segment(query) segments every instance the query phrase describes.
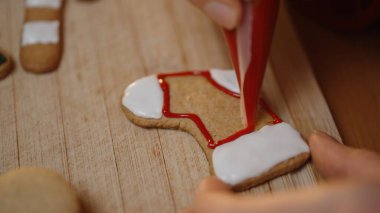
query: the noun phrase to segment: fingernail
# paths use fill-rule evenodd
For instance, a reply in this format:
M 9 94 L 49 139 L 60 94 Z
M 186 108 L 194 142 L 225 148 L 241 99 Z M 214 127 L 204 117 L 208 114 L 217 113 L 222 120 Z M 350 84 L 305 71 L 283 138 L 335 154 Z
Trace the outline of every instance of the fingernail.
M 323 137 L 325 138 L 327 134 L 319 130 L 315 129 L 313 130 L 312 131 L 312 132 L 309 136 L 307 142 L 309 146 L 311 144 L 309 143 L 313 140 L 311 139 L 315 139 L 315 137 Z
M 238 16 L 237 11 L 225 4 L 216 1 L 213 1 L 206 3 L 203 7 L 204 12 L 214 21 L 218 24 L 228 29 L 232 29 L 234 28 L 237 21 Z
M 325 138 L 329 138 L 341 144 L 341 142 L 340 142 L 334 137 L 322 131 L 318 130 L 313 130 L 313 131 L 312 133 L 318 136 L 325 137 Z

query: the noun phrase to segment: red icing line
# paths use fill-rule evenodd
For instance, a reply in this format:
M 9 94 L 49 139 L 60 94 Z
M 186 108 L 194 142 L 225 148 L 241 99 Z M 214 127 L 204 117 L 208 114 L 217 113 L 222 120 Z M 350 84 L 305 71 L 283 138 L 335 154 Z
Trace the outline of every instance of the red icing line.
M 190 119 L 197 125 L 201 132 L 208 142 L 208 147 L 212 149 L 218 146 L 232 141 L 243 135 L 247 134 L 253 131 L 253 127 L 249 125 L 244 129 L 240 130 L 232 135 L 224 139 L 215 142 L 207 129 L 198 115 L 191 113 L 174 113 L 170 111 L 170 89 L 169 85 L 166 81 L 166 78 L 170 77 L 193 76 L 201 76 L 205 78 L 214 86 L 218 89 L 227 94 L 231 96 L 236 98 L 240 98 L 240 95 L 229 90 L 223 87 L 213 80 L 209 72 L 210 71 L 190 71 L 186 72 L 175 73 L 163 74 L 158 74 L 157 76 L 160 86 L 163 91 L 164 100 L 163 107 L 162 111 L 165 116 L 171 118 L 186 118 Z M 281 123 L 282 121 L 269 107 L 262 99 L 260 103 L 265 110 L 272 116 L 274 120 L 268 123 L 273 124 Z
M 284 122 L 283 121 L 278 115 L 273 112 L 266 102 L 262 99 L 261 98 L 259 102 L 260 104 L 267 113 L 271 115 L 271 116 L 274 120 L 270 122 L 269 123 L 273 125 L 280 123 Z

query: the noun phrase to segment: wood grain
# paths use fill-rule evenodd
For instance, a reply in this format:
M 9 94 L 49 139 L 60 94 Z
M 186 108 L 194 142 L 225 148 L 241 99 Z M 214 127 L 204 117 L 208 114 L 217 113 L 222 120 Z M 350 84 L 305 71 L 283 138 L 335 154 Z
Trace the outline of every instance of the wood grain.
M 380 29 L 379 25 L 373 27 L 359 32 L 342 32 L 335 30 L 326 28 L 304 16 L 300 15 L 298 11 L 292 10 L 293 19 L 295 22 L 295 26 L 311 64 L 314 68 L 315 74 L 328 103 L 344 142 L 350 146 L 369 149 L 380 152 L 380 142 L 379 144 L 380 132 L 379 130 L 380 124 L 380 84 L 379 86 L 380 74 Z
M 4 79 L 0 81 L 0 135 L 1 139 L 0 146 L 0 172 L 2 173 L 10 169 L 19 167 L 18 151 L 17 130 L 16 118 L 15 115 L 16 111 L 15 106 L 15 99 L 14 82 L 12 74 Z M 1 25 L 0 36 L 0 41 L 1 47 L 10 53 L 13 53 L 12 48 L 12 27 L 11 16 L 12 12 L 11 7 L 11 1 L 0 1 L 0 21 Z
M 189 134 L 171 130 L 142 129 L 134 125 L 126 119 L 120 107 L 120 100 L 124 87 L 136 79 L 154 73 L 183 70 L 231 67 L 221 31 L 187 1 L 167 0 L 152 0 L 142 2 L 138 0 L 109 0 L 90 2 L 67 1 L 65 16 L 65 37 L 64 56 L 57 72 L 41 75 L 27 73 L 18 65 L 11 75 L 0 82 L 0 172 L 23 166 L 35 166 L 53 169 L 63 175 L 80 193 L 86 210 L 93 212 L 175 212 L 190 204 L 196 187 L 201 179 L 209 174 L 207 161 L 200 148 Z M 264 84 L 264 95 L 270 104 L 285 120 L 295 125 L 305 137 L 315 128 L 325 130 L 339 137 L 330 113 L 299 42 L 286 11 L 282 8 L 272 48 L 271 56 Z M 6 0 L 0 2 L 0 46 L 17 57 L 23 16 L 23 0 Z M 316 183 L 317 177 L 310 164 L 299 170 L 242 193 L 248 195 L 296 189 Z

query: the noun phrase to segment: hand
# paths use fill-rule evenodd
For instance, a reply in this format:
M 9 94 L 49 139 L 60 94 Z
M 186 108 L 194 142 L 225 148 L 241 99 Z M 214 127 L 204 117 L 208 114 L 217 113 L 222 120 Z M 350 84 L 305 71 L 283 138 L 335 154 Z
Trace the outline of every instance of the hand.
M 194 5 L 198 7 L 210 18 L 219 25 L 227 29 L 231 29 L 235 28 L 239 24 L 242 14 L 242 6 L 240 0 L 191 0 L 191 1 Z
M 313 163 L 319 171 L 329 182 L 308 189 L 292 192 L 284 192 L 256 197 L 241 196 L 233 193 L 229 186 L 220 181 L 215 177 L 209 177 L 203 180 L 198 189 L 195 197 L 193 206 L 183 212 L 189 213 L 209 213 L 213 212 L 224 213 L 243 213 L 248 212 L 253 213 L 257 212 L 262 213 L 314 213 L 332 213 L 336 212 L 353 213 L 371 213 L 380 212 L 380 156 L 376 153 L 365 150 L 346 147 L 338 142 L 333 138 L 322 132 L 315 132 L 309 138 L 309 142 Z

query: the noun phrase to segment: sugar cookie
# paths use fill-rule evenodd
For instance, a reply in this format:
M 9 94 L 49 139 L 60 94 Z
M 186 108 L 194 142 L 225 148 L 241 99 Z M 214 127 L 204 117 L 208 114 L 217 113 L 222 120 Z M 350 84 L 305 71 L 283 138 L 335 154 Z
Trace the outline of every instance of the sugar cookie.
M 193 135 L 205 153 L 209 163 L 211 172 L 226 183 L 230 184 L 237 190 L 242 190 L 258 184 L 295 169 L 304 164 L 309 157 L 309 148 L 298 132 L 282 120 L 270 110 L 266 103 L 262 101 L 259 107 L 255 132 L 248 131 L 241 123 L 239 86 L 234 71 L 212 69 L 208 71 L 201 71 L 154 75 L 137 80 L 126 88 L 122 100 L 122 107 L 128 119 L 140 126 L 148 128 L 170 128 L 183 130 Z
M 61 58 L 63 46 L 63 35 L 62 31 L 63 27 L 63 14 L 64 0 L 25 0 L 25 19 L 23 27 L 21 42 L 20 57 L 21 63 L 25 70 L 38 73 L 53 71 L 58 68 Z
M 7 172 L 0 176 L 0 212 L 25 213 L 23 212 L 34 213 L 49 213 L 53 212 L 60 213 L 76 213 L 80 212 L 80 202 L 74 190 L 67 184 L 63 178 L 54 172 L 46 169 L 36 168 L 23 168 Z

